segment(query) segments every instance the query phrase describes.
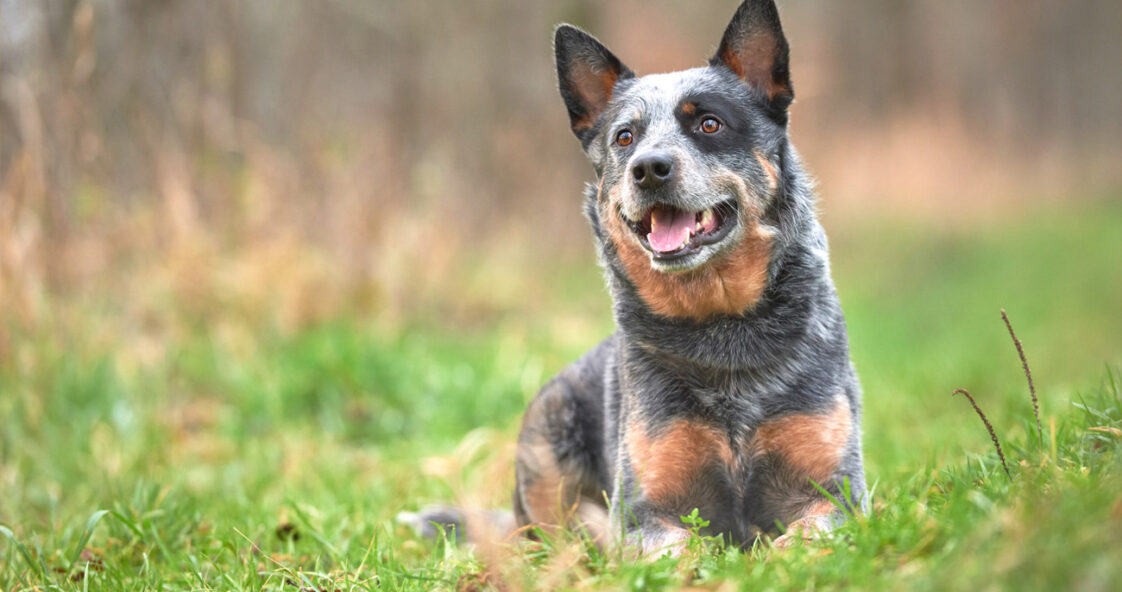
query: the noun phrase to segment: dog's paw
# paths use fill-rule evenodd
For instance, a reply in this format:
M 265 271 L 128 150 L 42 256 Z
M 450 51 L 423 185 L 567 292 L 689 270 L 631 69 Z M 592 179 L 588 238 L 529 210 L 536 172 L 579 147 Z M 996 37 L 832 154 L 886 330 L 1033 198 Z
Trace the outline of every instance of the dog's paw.
M 651 560 L 667 556 L 676 558 L 681 556 L 686 549 L 691 534 L 685 529 L 676 528 L 669 530 L 651 533 L 644 533 L 640 550 L 642 557 Z
M 786 530 L 784 534 L 772 540 L 771 544 L 774 549 L 787 549 L 798 543 L 809 544 L 830 536 L 831 523 L 828 516 L 812 516 L 793 522 Z
M 457 508 L 446 506 L 429 506 L 417 512 L 402 511 L 396 515 L 395 522 L 409 527 L 419 536 L 430 539 L 436 539 L 440 536 L 441 530 L 450 535 L 454 535 L 458 541 L 463 539 L 463 527 L 464 521 L 463 512 Z

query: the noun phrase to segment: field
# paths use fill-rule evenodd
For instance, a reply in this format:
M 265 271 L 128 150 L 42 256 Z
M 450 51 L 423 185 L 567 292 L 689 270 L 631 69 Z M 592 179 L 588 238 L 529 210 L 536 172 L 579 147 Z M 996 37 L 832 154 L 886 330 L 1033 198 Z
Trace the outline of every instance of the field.
M 556 261 L 547 253 L 460 261 L 446 281 L 459 285 L 456 297 L 426 299 L 407 314 L 383 314 L 375 297 L 287 323 L 284 311 L 314 308 L 324 293 L 290 303 L 267 273 L 233 296 L 216 290 L 222 270 L 203 270 L 196 289 L 178 284 L 172 265 L 120 284 L 49 301 L 35 320 L 0 325 L 0 590 L 191 590 L 681 589 L 1109 590 L 1122 581 L 1122 253 L 1122 201 L 1113 196 L 1068 210 L 1057 206 L 966 224 L 867 217 L 835 227 L 828 217 L 834 273 L 847 315 L 852 351 L 865 391 L 864 443 L 874 508 L 827 539 L 779 552 L 763 544 L 742 553 L 698 536 L 685 557 L 638 562 L 570 540 L 471 549 L 421 540 L 393 522 L 398 512 L 445 500 L 478 507 L 508 507 L 514 442 L 521 410 L 544 380 L 612 330 L 609 302 L 591 251 Z M 999 313 L 1004 307 L 1024 345 L 1040 401 L 1041 439 L 1019 358 Z M 992 422 L 1008 463 L 1007 477 L 982 423 L 956 388 L 968 388 Z

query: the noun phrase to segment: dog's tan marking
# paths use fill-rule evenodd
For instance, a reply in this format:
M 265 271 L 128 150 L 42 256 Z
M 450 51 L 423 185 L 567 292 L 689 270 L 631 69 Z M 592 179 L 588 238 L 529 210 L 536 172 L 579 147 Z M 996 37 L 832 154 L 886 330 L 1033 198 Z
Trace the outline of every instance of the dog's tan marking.
M 539 396 L 528 408 L 525 414 L 523 432 L 516 452 L 518 464 L 526 470 L 519 472 L 516 493 L 520 498 L 526 521 L 546 530 L 567 527 L 586 530 L 594 540 L 604 540 L 609 522 L 604 504 L 591 489 L 588 477 L 577 464 L 559 461 L 555 450 L 543 431 L 551 420 L 563 413 L 560 396 Z
M 523 419 L 525 439 L 519 442 L 516 453 L 519 464 L 526 468 L 526 472 L 519 475 L 518 489 L 522 497 L 523 507 L 531 522 L 544 527 L 559 526 L 565 522 L 565 511 L 575 500 L 575 490 L 579 483 L 579 475 L 566 473 L 559 464 L 552 446 L 542 430 L 554 416 L 560 413 L 560 397 L 543 396 L 536 399 L 527 409 Z
M 545 443 L 519 445 L 520 460 L 535 471 L 533 478 L 523 478 L 518 489 L 522 498 L 523 506 L 530 523 L 549 531 L 564 527 L 583 529 L 596 541 L 606 540 L 607 527 L 609 523 L 608 516 L 602 502 L 583 495 L 578 490 L 581 484 L 581 475 L 566 471 L 559 466 L 551 446 Z
M 649 435 L 641 422 L 633 422 L 629 424 L 626 438 L 628 454 L 643 492 L 647 498 L 659 505 L 668 505 L 688 494 L 694 477 L 698 471 L 708 463 L 719 461 L 731 466 L 735 462 L 734 455 L 724 434 L 717 428 L 687 420 L 677 420 L 654 436 Z
M 763 424 L 757 429 L 751 444 L 754 455 L 777 454 L 796 471 L 821 484 L 831 477 L 837 468 L 852 430 L 851 412 L 848 400 L 843 396 L 839 396 L 833 410 L 827 414 L 801 414 L 789 415 Z
M 685 102 L 681 107 L 681 111 L 688 115 L 692 115 L 696 113 L 696 104 L 692 102 Z
M 838 508 L 834 503 L 826 499 L 822 499 L 810 505 L 803 513 L 801 520 L 818 517 L 827 517 L 833 514 Z
M 769 196 L 774 194 L 778 188 L 778 176 L 776 171 L 771 163 L 761 151 L 757 150 L 753 153 L 761 166 L 768 178 L 768 182 Z
M 566 492 L 562 491 L 563 484 L 563 476 L 556 462 L 555 456 L 548 443 L 520 444 L 517 453 L 524 464 L 533 469 L 534 477 L 524 481 L 521 486 L 523 498 L 524 508 L 528 516 L 533 523 L 544 526 L 555 526 L 563 523 L 563 508 L 568 502 Z
M 738 195 L 743 236 L 740 243 L 726 253 L 696 269 L 681 273 L 666 273 L 652 269 L 650 256 L 639 244 L 633 232 L 620 218 L 617 209 L 622 192 L 618 186 L 609 191 L 608 200 L 602 199 L 601 217 L 605 220 L 609 235 L 631 280 L 635 284 L 640 296 L 653 312 L 667 317 L 703 320 L 715 315 L 740 315 L 755 305 L 765 289 L 774 231 L 759 222 L 759 209 L 742 178 L 727 170 L 714 181 L 732 186 Z
M 611 69 L 601 72 L 586 64 L 581 64 L 574 67 L 569 77 L 575 92 L 589 108 L 581 118 L 572 121 L 572 130 L 583 130 L 591 128 L 602 113 L 611 97 L 618 78 L 618 73 Z

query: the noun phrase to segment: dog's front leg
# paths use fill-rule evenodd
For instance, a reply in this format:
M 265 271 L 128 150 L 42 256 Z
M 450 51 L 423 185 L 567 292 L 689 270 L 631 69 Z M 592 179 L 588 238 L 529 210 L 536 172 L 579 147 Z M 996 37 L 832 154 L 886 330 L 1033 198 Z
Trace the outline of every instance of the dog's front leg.
M 728 485 L 729 467 L 734 460 L 727 438 L 715 427 L 701 421 L 686 419 L 665 419 L 655 422 L 633 418 L 624 424 L 618 449 L 619 477 L 612 506 L 616 536 L 622 536 L 623 542 L 649 556 L 658 556 L 668 552 L 676 556 L 682 551 L 690 535 L 680 517 L 698 508 L 704 518 L 717 521 L 706 532 L 725 532 L 728 526 L 722 523 L 723 514 L 734 505 L 732 492 Z
M 864 481 L 860 450 L 860 433 L 857 428 L 849 397 L 838 394 L 829 410 L 791 414 L 767 421 L 757 427 L 750 445 L 753 464 L 746 490 L 752 494 L 749 506 L 749 521 L 764 531 L 771 532 L 776 524 L 784 525 L 781 535 L 775 539 L 776 546 L 788 546 L 797 539 L 813 539 L 825 534 L 845 520 L 846 513 L 860 511 L 865 496 Z M 845 508 L 837 507 L 834 500 L 841 503 Z

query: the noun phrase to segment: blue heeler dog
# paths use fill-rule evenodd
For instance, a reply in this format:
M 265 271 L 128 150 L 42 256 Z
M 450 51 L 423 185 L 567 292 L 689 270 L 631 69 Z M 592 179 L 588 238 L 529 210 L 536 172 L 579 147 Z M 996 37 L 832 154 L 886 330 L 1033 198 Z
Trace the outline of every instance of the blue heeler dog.
M 793 99 L 787 45 L 773 0 L 747 0 L 740 5 L 707 67 L 638 77 L 596 39 L 571 25 L 557 27 L 554 44 L 560 89 L 573 131 L 597 172 L 583 200 L 613 299 L 617 331 L 545 385 L 526 410 L 517 450 L 514 518 L 518 526 L 580 528 L 602 542 L 622 539 L 644 553 L 677 552 L 689 535 L 680 517 L 695 508 L 710 524 L 706 532 L 748 546 L 760 536 L 786 533 L 779 541 L 828 530 L 850 509 L 860 510 L 865 495 L 860 426 L 860 387 L 849 357 L 845 320 L 830 276 L 826 236 L 816 217 L 812 186 L 787 135 L 788 108 Z M 455 510 L 432 510 L 412 518 L 462 526 L 463 516 Z M 840 499 L 845 509 L 836 507 L 821 491 Z

